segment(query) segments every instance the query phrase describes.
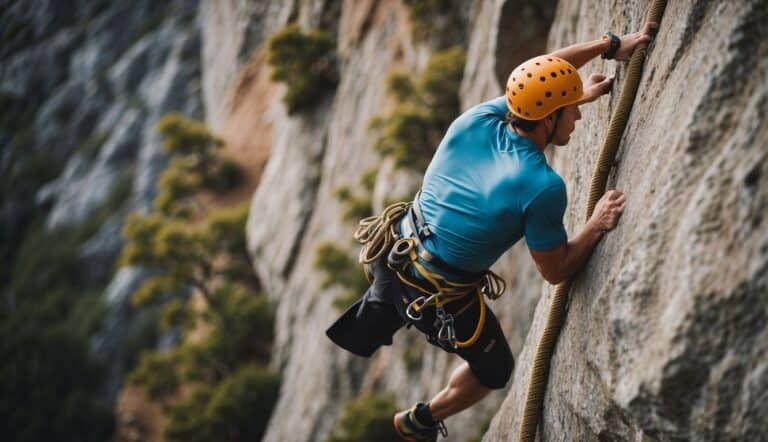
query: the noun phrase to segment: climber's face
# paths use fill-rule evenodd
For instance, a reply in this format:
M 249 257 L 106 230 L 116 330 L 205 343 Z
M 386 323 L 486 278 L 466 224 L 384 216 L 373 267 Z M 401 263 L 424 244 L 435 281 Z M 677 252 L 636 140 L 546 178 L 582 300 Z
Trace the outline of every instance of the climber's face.
M 569 142 L 571 133 L 574 131 L 576 121 L 581 119 L 581 114 L 578 105 L 570 105 L 563 108 L 563 111 L 556 126 L 554 128 L 556 132 L 552 140 L 552 144 L 558 146 L 564 146 Z

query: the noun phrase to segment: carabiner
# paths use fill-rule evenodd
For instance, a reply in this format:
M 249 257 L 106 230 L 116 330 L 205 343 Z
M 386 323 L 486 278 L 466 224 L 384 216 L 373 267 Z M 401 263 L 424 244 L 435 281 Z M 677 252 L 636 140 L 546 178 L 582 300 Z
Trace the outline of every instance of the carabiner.
M 426 300 L 424 296 L 421 296 L 409 303 L 406 309 L 406 314 L 412 321 L 417 321 L 421 320 L 422 316 L 420 311 L 422 306 L 425 304 Z M 414 310 L 416 314 L 412 313 Z

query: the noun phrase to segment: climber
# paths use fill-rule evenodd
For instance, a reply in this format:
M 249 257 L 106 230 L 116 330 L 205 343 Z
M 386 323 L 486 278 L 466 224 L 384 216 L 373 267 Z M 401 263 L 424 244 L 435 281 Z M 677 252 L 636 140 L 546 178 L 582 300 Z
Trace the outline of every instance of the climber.
M 504 388 L 512 373 L 514 359 L 495 315 L 485 305 L 483 294 L 495 300 L 501 290 L 494 285 L 495 275 L 487 269 L 523 235 L 538 270 L 545 280 L 555 285 L 581 268 L 602 236 L 615 227 L 625 207 L 625 196 L 620 190 L 607 191 L 580 233 L 569 240 L 562 221 L 566 206 L 566 189 L 562 179 L 547 163 L 543 151 L 550 144 L 565 147 L 581 115 L 579 105 L 591 102 L 612 90 L 612 78 L 593 73 L 583 85 L 577 69 L 598 55 L 620 61 L 628 60 L 638 44 L 650 41 L 656 23 L 647 23 L 642 31 L 619 36 L 609 33 L 597 40 L 576 44 L 524 62 L 510 74 L 505 95 L 468 109 L 452 123 L 427 169 L 420 191 L 411 205 L 390 206 L 379 218 L 361 221 L 361 226 L 384 235 L 388 249 L 373 255 L 365 271 L 373 282 L 365 294 L 328 329 L 327 334 L 336 344 L 356 354 L 368 357 L 382 345 L 391 345 L 393 333 L 406 324 L 423 332 L 431 343 L 466 360 L 451 375 L 447 386 L 428 402 L 418 404 L 394 415 L 395 430 L 406 440 L 436 440 L 438 433 L 446 435 L 443 420 L 475 404 L 492 390 Z M 364 243 L 361 258 L 382 242 L 370 240 L 370 234 L 355 234 Z

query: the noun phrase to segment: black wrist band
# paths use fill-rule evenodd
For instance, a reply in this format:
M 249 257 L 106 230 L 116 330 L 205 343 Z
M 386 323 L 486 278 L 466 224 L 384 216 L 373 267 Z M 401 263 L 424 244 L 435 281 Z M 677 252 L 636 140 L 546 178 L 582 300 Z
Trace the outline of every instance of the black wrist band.
M 606 32 L 605 36 L 609 37 L 610 41 L 610 46 L 608 50 L 601 55 L 601 59 L 613 59 L 616 53 L 620 46 L 621 41 L 619 37 L 614 34 L 610 32 Z

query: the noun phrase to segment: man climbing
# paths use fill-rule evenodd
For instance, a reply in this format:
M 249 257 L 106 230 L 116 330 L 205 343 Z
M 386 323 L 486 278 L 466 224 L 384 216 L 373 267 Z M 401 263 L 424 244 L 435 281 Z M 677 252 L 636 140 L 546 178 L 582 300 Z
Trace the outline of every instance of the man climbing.
M 436 440 L 438 433 L 447 435 L 443 420 L 477 403 L 492 390 L 503 388 L 511 376 L 514 360 L 496 316 L 485 305 L 483 294 L 493 300 L 502 294 L 504 282 L 487 269 L 524 235 L 538 272 L 553 285 L 579 271 L 602 236 L 615 227 L 626 205 L 624 193 L 615 190 L 605 193 L 580 233 L 569 240 L 562 221 L 567 202 L 564 181 L 547 163 L 543 151 L 548 145 L 565 146 L 581 116 L 579 105 L 593 101 L 610 91 L 613 79 L 594 73 L 583 85 L 577 69 L 598 55 L 608 59 L 629 60 L 637 44 L 650 41 L 656 23 L 648 23 L 642 31 L 619 37 L 610 33 L 598 40 L 576 44 L 524 62 L 510 74 L 505 95 L 467 110 L 452 123 L 425 173 L 422 187 L 413 203 L 389 206 L 379 217 L 363 220 L 355 235 L 363 244 L 361 257 L 372 285 L 326 332 L 335 343 L 356 354 L 368 357 L 382 345 L 392 344 L 392 335 L 404 325 L 417 327 L 431 343 L 466 360 L 451 375 L 447 386 L 427 403 L 420 403 L 393 416 L 396 431 L 406 440 Z

